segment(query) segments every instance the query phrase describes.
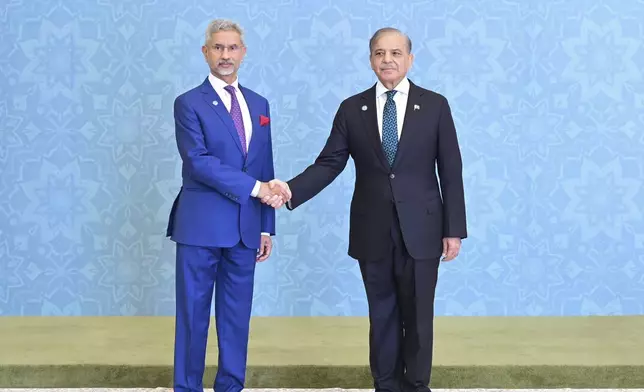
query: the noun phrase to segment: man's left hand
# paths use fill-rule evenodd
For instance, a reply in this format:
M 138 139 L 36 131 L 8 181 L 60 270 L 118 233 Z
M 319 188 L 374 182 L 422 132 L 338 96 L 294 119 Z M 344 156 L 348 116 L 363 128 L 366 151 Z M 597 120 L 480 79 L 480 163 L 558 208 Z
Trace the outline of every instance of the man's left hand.
M 459 253 L 461 245 L 461 238 L 443 238 L 443 252 L 442 257 L 443 257 L 442 261 L 450 261 L 457 257 Z
M 260 246 L 257 257 L 257 262 L 262 262 L 266 260 L 270 256 L 272 248 L 272 240 L 270 236 L 265 235 L 261 235 L 261 239 Z

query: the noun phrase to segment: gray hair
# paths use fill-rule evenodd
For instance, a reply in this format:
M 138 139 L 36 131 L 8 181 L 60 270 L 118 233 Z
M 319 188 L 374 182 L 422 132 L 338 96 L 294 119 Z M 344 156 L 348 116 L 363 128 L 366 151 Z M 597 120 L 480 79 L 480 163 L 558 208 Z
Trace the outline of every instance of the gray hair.
M 373 49 L 375 43 L 383 34 L 392 32 L 397 33 L 401 35 L 407 39 L 408 52 L 411 53 L 412 48 L 412 44 L 411 40 L 408 35 L 404 33 L 398 29 L 391 27 L 385 27 L 376 31 L 369 41 L 369 52 L 371 53 Z
M 244 34 L 243 30 L 240 25 L 233 21 L 225 19 L 216 19 L 210 22 L 206 30 L 205 37 L 205 43 L 207 44 L 212 39 L 212 34 L 216 33 L 220 31 L 233 31 L 237 32 L 240 36 L 241 41 L 244 46 Z

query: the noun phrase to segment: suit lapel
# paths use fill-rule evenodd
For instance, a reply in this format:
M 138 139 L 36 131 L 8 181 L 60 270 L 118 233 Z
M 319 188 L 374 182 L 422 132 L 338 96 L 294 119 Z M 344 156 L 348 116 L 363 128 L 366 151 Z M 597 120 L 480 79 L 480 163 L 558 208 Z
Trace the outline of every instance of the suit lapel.
M 403 156 L 406 149 L 408 149 L 410 144 L 413 144 L 414 133 L 418 131 L 420 127 L 418 125 L 421 112 L 420 101 L 421 103 L 422 90 L 417 88 L 411 81 L 409 81 L 410 85 L 404 120 L 395 160 L 394 159 L 393 167 L 395 167 Z
M 221 99 L 212 86 L 207 77 L 201 88 L 202 93 L 207 105 L 212 108 L 226 126 L 227 129 L 234 141 L 240 152 L 243 153 L 241 142 L 233 121 L 231 116 Z
M 262 113 L 257 102 L 249 91 L 243 86 L 239 85 L 240 90 L 244 96 L 244 98 L 248 107 L 251 119 L 252 127 L 251 137 L 248 150 L 247 163 L 249 164 L 258 156 L 258 152 L 263 141 L 265 140 L 262 127 L 259 126 L 259 117 Z
M 363 93 L 361 97 L 361 114 L 363 118 L 367 135 L 372 144 L 376 154 L 383 165 L 388 168 L 389 164 L 384 153 L 377 120 L 377 109 L 375 91 L 375 85 Z

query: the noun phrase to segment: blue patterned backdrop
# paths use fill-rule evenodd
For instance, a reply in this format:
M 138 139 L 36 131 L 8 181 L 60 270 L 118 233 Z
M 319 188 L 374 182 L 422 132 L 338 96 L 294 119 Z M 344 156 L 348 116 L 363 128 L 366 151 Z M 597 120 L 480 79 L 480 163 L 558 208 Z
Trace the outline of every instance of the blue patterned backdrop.
M 248 55 L 241 72 L 241 81 L 271 101 L 277 176 L 287 180 L 305 168 L 320 151 L 340 101 L 370 86 L 375 80 L 368 63 L 368 39 L 375 30 L 389 24 L 409 32 L 417 59 L 409 76 L 416 83 L 444 94 L 450 101 L 462 145 L 470 236 L 456 262 L 442 264 L 436 304 L 438 315 L 644 315 L 644 0 L 543 0 L 395 1 L 369 0 L 335 1 L 275 0 L 271 1 L 101 0 L 0 0 L 0 315 L 174 315 L 174 245 L 163 236 L 169 209 L 180 182 L 180 165 L 173 134 L 172 103 L 176 95 L 202 82 L 208 71 L 200 51 L 207 22 L 216 17 L 231 17 L 246 27 Z M 366 315 L 367 308 L 358 268 L 347 255 L 348 211 L 354 173 L 351 163 L 338 180 L 315 199 L 294 212 L 279 210 L 275 254 L 258 268 L 254 315 Z

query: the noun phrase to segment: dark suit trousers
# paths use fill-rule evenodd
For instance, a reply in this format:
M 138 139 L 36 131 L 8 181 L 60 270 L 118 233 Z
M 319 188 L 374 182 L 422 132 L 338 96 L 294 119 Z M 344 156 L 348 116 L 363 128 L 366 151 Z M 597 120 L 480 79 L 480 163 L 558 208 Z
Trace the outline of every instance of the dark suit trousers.
M 370 353 L 370 365 L 376 391 L 406 392 L 417 391 L 429 391 L 429 386 L 432 363 L 433 339 L 434 301 L 440 258 L 421 260 L 413 259 L 406 250 L 397 220 L 392 226 L 390 251 L 377 260 L 359 260 L 360 267 L 368 300 L 370 327 L 369 335 Z

